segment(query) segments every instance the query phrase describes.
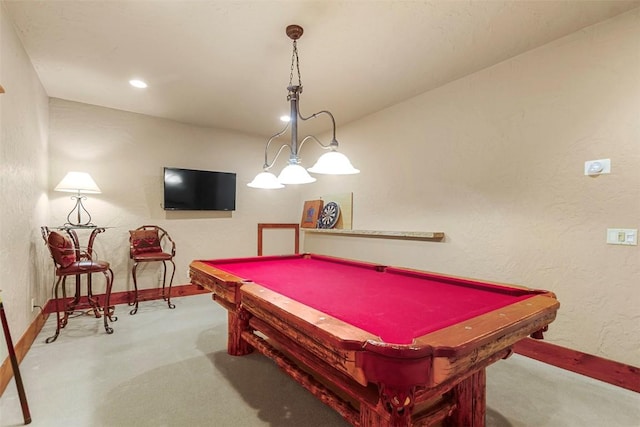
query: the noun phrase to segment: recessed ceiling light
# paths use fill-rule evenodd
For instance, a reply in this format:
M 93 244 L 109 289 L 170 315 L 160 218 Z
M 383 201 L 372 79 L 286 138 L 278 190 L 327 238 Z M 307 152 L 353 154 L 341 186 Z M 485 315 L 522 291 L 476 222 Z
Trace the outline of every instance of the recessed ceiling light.
M 281 121 L 284 122 L 289 122 L 290 120 L 290 116 L 286 115 L 282 115 L 280 118 Z
M 137 79 L 133 79 L 129 81 L 129 84 L 137 88 L 147 88 L 147 83 L 141 80 Z

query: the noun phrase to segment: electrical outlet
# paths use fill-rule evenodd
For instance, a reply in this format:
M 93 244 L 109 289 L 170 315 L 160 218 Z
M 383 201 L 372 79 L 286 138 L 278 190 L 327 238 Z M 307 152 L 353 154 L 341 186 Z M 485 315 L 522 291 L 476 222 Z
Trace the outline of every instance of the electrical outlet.
M 31 312 L 33 312 L 35 307 L 35 302 L 34 298 L 31 298 Z

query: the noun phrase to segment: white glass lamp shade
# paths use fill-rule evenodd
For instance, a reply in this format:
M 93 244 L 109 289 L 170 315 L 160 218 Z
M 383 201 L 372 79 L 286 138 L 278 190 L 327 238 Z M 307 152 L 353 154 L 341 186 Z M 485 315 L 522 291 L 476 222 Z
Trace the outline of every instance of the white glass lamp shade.
M 278 181 L 278 178 L 274 174 L 265 171 L 258 174 L 253 180 L 253 181 L 247 184 L 248 187 L 263 189 L 277 189 L 284 188 L 284 185 Z
M 68 172 L 65 176 L 55 188 L 54 191 L 67 192 L 72 192 L 91 193 L 95 194 L 102 192 L 89 174 L 84 172 Z
M 360 172 L 358 169 L 354 168 L 348 158 L 343 154 L 336 151 L 331 151 L 322 155 L 317 161 L 314 166 L 308 169 L 311 173 L 328 174 L 335 175 L 356 174 Z
M 302 184 L 311 183 L 316 181 L 316 179 L 309 175 L 307 171 L 303 167 L 298 164 L 288 164 L 281 172 L 277 178 L 280 183 L 285 184 Z

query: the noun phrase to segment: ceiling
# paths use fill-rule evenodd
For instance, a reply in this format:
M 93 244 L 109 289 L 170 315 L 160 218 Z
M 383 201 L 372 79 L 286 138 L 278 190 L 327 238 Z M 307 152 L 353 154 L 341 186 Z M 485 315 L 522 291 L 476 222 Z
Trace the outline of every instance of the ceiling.
M 299 24 L 306 30 L 298 45 L 303 87 L 300 105 L 303 116 L 326 108 L 334 114 L 338 125 L 347 123 L 611 17 L 640 6 L 640 1 L 595 0 L 563 1 L 449 1 L 284 0 L 186 1 L 172 0 L 62 1 L 2 0 L 4 6 L 49 96 L 171 119 L 186 123 L 268 136 L 283 128 L 277 117 L 288 112 L 287 91 L 290 76 L 292 45 L 284 30 L 288 24 Z M 315 133 L 329 128 L 328 120 L 321 118 L 300 125 Z M 134 89 L 127 82 L 136 76 L 150 84 L 147 89 Z M 1 82 L 8 92 L 11 82 Z

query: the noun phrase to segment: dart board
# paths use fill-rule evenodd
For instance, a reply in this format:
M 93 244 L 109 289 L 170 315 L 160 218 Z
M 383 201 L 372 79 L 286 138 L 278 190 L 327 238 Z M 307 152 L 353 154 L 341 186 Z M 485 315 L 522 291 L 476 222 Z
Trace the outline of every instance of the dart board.
M 318 220 L 318 228 L 325 229 L 330 229 L 334 227 L 338 221 L 340 213 L 340 210 L 338 204 L 334 202 L 329 202 L 323 207 L 322 211 Z

